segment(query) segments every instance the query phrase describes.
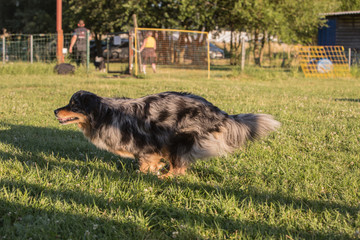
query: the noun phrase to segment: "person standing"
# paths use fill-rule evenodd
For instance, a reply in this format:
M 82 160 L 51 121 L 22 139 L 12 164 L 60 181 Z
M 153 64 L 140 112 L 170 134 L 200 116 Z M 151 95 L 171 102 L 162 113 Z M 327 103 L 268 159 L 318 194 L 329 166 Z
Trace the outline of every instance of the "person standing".
M 143 52 L 142 54 L 143 58 L 143 73 L 146 74 L 146 66 L 147 64 L 151 64 L 153 72 L 155 73 L 156 71 L 156 41 L 154 37 L 153 38 L 152 33 L 151 31 L 146 34 L 147 37 L 144 40 L 142 45 L 140 49 L 140 52 L 144 51 Z
M 78 67 L 81 63 L 84 67 L 86 63 L 87 44 L 86 41 L 86 37 L 88 29 L 86 27 L 85 29 L 85 24 L 83 20 L 79 20 L 78 24 L 78 28 L 75 29 L 71 41 L 69 49 L 69 53 L 73 53 L 73 48 L 75 44 L 76 48 L 76 61 Z M 90 38 L 89 36 L 89 40 L 90 42 Z

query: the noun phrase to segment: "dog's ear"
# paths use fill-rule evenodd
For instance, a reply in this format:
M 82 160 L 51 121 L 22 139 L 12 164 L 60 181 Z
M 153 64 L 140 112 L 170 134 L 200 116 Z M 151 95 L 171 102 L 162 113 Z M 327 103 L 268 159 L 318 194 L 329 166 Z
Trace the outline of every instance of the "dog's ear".
M 101 98 L 94 94 L 90 93 L 87 92 L 82 95 L 82 104 L 85 112 L 89 119 L 90 123 L 91 124 L 93 128 L 97 128 L 100 124 L 101 123 L 100 119 L 102 118 L 102 113 L 103 115 L 105 105 L 101 103 Z
M 84 95 L 82 99 L 82 104 L 84 107 L 85 112 L 90 115 L 90 114 L 94 114 L 96 115 L 98 114 L 101 102 L 99 97 L 95 95 Z

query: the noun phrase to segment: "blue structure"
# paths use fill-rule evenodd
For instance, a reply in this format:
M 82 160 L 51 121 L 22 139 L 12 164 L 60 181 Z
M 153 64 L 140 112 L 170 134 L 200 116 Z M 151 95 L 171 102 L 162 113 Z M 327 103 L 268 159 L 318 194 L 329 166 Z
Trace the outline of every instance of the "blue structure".
M 345 49 L 360 49 L 360 11 L 348 11 L 344 12 L 339 12 L 325 13 L 321 14 L 327 21 L 327 27 L 323 27 L 318 30 L 318 45 L 323 46 L 337 45 L 338 46 L 344 46 Z
M 336 45 L 336 19 L 328 19 L 327 21 L 327 25 L 329 26 L 325 27 L 319 28 L 318 33 L 318 45 L 321 46 L 327 46 Z

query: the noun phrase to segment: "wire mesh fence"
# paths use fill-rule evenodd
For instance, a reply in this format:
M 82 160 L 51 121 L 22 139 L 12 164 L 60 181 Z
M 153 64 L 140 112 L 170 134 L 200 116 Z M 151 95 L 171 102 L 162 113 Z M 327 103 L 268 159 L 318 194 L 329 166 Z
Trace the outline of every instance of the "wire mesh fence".
M 133 48 L 132 46 L 135 63 L 135 72 L 139 70 L 141 72 L 145 71 L 145 66 L 155 64 L 162 67 L 192 69 L 200 69 L 209 70 L 209 57 L 208 50 L 209 46 L 208 39 L 208 33 L 206 32 L 189 31 L 185 30 L 165 29 L 158 29 L 136 28 L 134 35 Z
M 131 64 L 129 58 L 129 32 L 119 32 L 117 33 L 112 33 L 107 35 L 106 40 L 102 44 L 102 55 L 101 57 L 105 58 L 107 70 L 108 73 L 129 73 L 129 65 Z
M 231 48 L 230 43 L 210 41 L 206 32 L 185 31 L 166 29 L 153 29 L 137 28 L 136 33 L 115 33 L 104 35 L 102 40 L 100 50 L 93 40 L 89 44 L 89 53 L 91 62 L 95 62 L 95 56 L 102 57 L 105 61 L 107 72 L 112 73 L 118 72 L 125 73 L 136 69 L 140 72 L 143 71 L 142 65 L 149 62 L 144 62 L 145 59 L 144 52 L 139 52 L 149 32 L 151 32 L 156 41 L 155 60 L 156 65 L 163 69 L 169 68 L 188 69 L 193 69 L 203 71 L 205 75 L 212 66 L 223 65 L 240 65 L 243 59 L 246 66 L 252 66 L 257 65 L 267 68 L 298 68 L 301 64 L 301 55 L 298 50 L 297 46 L 284 44 L 279 42 L 271 42 L 264 45 L 261 52 L 255 55 L 255 43 L 250 40 L 246 41 L 243 49 L 239 44 L 231 43 L 236 47 Z M 12 34 L 0 36 L 0 59 L 3 64 L 11 62 L 35 62 L 56 63 L 57 34 Z M 345 64 L 350 64 L 354 67 L 359 67 L 360 63 L 360 54 L 358 49 L 345 49 L 343 59 L 342 69 L 349 69 Z M 72 33 L 64 33 L 64 48 L 68 50 L 72 36 Z M 75 63 L 76 55 L 65 52 L 65 61 Z M 306 71 L 312 63 L 310 59 L 302 70 L 306 75 Z M 318 67 L 312 67 L 313 72 L 318 73 Z M 242 48 L 245 52 L 245 56 L 242 60 Z M 339 51 L 336 52 L 335 57 L 339 57 Z M 352 59 L 346 63 L 346 59 Z M 314 56 L 315 59 L 320 56 Z
M 3 63 L 10 62 L 15 62 L 19 61 L 28 62 L 55 62 L 56 60 L 57 34 L 13 34 L 4 36 L 0 39 L 1 57 Z M 72 35 L 71 33 L 69 34 L 64 34 L 64 47 L 69 47 Z M 71 59 L 71 56 L 67 56 Z
M 283 43 L 275 42 L 268 43 L 264 46 L 259 51 L 255 49 L 255 45 L 253 40 L 246 40 L 248 41 L 243 41 L 244 47 L 239 43 L 232 43 L 233 47 L 230 42 L 218 42 L 216 41 L 210 42 L 210 56 L 212 65 L 241 65 L 243 60 L 245 66 L 259 66 L 265 68 L 291 68 L 299 66 L 298 51 L 296 50 L 296 46 Z M 242 50 L 244 50 L 244 55 L 243 57 Z
M 360 67 L 360 48 L 346 48 L 345 51 L 346 58 L 349 59 L 349 64 L 352 66 L 356 67 Z
M 56 63 L 57 59 L 56 53 L 57 49 L 57 34 L 12 34 L 10 35 L 2 36 L 0 39 L 0 50 L 1 62 L 4 64 L 11 62 L 33 62 Z M 106 68 L 109 72 L 113 73 L 117 72 L 122 73 L 129 71 L 129 38 L 128 33 L 114 33 L 112 34 L 108 34 L 101 42 L 100 50 L 96 45 L 94 40 L 91 40 L 86 54 L 90 56 L 90 61 L 95 63 L 95 56 L 103 59 L 100 61 L 106 62 Z M 78 63 L 75 49 L 71 55 L 68 51 L 73 33 L 63 33 L 64 45 L 64 52 L 65 62 Z

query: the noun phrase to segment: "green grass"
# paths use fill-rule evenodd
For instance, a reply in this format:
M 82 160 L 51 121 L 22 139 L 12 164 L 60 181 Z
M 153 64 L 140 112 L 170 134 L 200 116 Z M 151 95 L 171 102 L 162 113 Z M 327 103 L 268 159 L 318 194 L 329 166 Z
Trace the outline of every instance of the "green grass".
M 355 77 L 344 79 L 306 79 L 296 70 L 285 72 L 278 70 L 251 68 L 242 73 L 236 69 L 225 66 L 214 68 L 209 79 L 204 71 L 163 71 L 137 79 L 129 77 L 112 78 L 102 74 L 81 72 L 71 76 L 60 76 L 53 74 L 51 65 L 16 64 L 0 66 L 0 239 L 360 239 L 360 147 L 360 79 Z M 199 161 L 191 167 L 186 176 L 161 181 L 154 176 L 138 173 L 136 163 L 97 149 L 86 140 L 74 125 L 60 126 L 53 115 L 53 110 L 66 104 L 73 93 L 81 88 L 108 97 L 117 96 L 138 97 L 157 92 L 171 90 L 192 92 L 202 96 L 229 113 L 266 113 L 274 115 L 282 124 L 281 129 L 267 138 L 250 144 L 246 148 L 228 156 Z

